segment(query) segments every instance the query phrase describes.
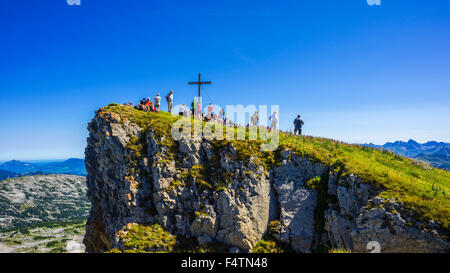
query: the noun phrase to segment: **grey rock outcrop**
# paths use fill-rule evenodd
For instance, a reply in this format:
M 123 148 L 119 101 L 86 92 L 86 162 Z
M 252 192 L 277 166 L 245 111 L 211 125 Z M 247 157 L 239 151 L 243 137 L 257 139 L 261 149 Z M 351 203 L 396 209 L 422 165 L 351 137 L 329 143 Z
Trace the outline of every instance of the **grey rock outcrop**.
M 363 242 L 376 241 L 380 244 L 381 252 L 404 252 L 408 253 L 417 252 L 421 253 L 430 252 L 439 252 L 450 248 L 449 243 L 435 235 L 439 234 L 436 230 L 428 231 L 419 226 L 409 225 L 402 217 L 400 213 L 396 211 L 389 211 L 389 207 L 393 207 L 399 208 L 399 205 L 392 201 L 386 205 L 387 209 L 381 206 L 363 210 L 356 219 L 356 226 L 352 231 L 351 236 L 354 243 L 353 247 L 354 251 L 361 252 L 367 251 L 367 245 Z M 383 204 L 386 202 L 381 198 L 374 198 L 374 203 Z
M 410 218 L 410 222 L 415 221 L 413 216 L 409 217 L 407 212 L 402 209 L 401 205 L 392 200 L 388 200 L 378 197 L 379 192 L 369 185 L 364 183 L 352 174 L 336 180 L 337 175 L 333 174 L 329 180 L 328 193 L 335 196 L 339 202 L 325 212 L 325 228 L 329 242 L 334 248 L 341 248 L 350 249 L 355 252 L 367 252 L 371 249 L 370 242 L 375 242 L 380 248 L 380 252 L 404 252 L 408 253 L 417 252 L 444 252 L 450 248 L 449 242 L 443 238 L 445 232 L 423 227 L 423 223 L 416 222 L 413 226 L 403 218 Z
M 280 221 L 282 225 L 280 236 L 281 242 L 290 243 L 293 249 L 300 252 L 309 252 L 312 250 L 313 240 L 315 236 L 314 223 L 314 214 L 317 202 L 317 191 L 303 186 L 306 181 L 315 177 L 323 175 L 327 171 L 326 167 L 320 164 L 314 164 L 309 160 L 293 155 L 288 149 L 281 153 L 282 161 L 281 166 L 274 169 L 274 186 L 278 196 L 278 200 L 280 211 Z
M 281 152 L 280 162 L 266 170 L 255 155 L 244 161 L 232 143 L 217 147 L 210 140 L 200 139 L 173 141 L 172 145 L 168 147 L 168 136 L 159 135 L 151 128 L 143 129 L 117 114 L 105 111 L 98 111 L 88 127 L 90 134 L 86 151 L 86 160 L 88 195 L 92 205 L 86 228 L 85 243 L 88 252 L 100 252 L 120 247 L 120 236 L 128 225 L 157 223 L 173 234 L 196 238 L 200 245 L 216 241 L 228 245 L 234 251 L 249 252 L 267 231 L 269 222 L 275 220 L 280 222 L 279 240 L 298 252 L 313 252 L 321 243 L 335 248 L 346 248 L 358 252 L 367 252 L 367 242 L 379 241 L 383 251 L 402 252 L 439 252 L 448 248 L 448 241 L 441 239 L 442 232 L 437 228 L 429 230 L 420 227 L 420 223 L 411 227 L 407 226 L 409 222 L 401 212 L 401 206 L 392 202 L 390 206 L 396 206 L 397 214 L 378 199 L 379 191 L 350 174 L 341 176 L 328 167 L 297 155 L 286 149 Z M 325 188 L 311 188 L 307 182 L 318 177 L 325 182 Z M 333 202 L 322 200 L 325 193 Z
M 221 190 L 202 187 L 198 177 L 183 177 L 193 168 L 206 165 L 215 155 L 211 145 L 207 140 L 180 140 L 177 144 L 179 157 L 167 158 L 168 148 L 160 145 L 161 140 L 150 130 L 144 134 L 147 148 L 146 155 L 137 163 L 130 162 L 127 158 L 133 158 L 133 151 L 126 148 L 132 137 L 142 139 L 142 129 L 121 119 L 117 114 L 99 112 L 89 125 L 90 136 L 86 150 L 86 164 L 88 172 L 88 195 L 92 205 L 85 240 L 88 251 L 104 251 L 118 246 L 118 233 L 129 223 L 149 223 L 158 222 L 166 229 L 174 233 L 190 237 L 199 237 L 202 242 L 214 240 L 243 249 L 249 250 L 259 241 L 267 230 L 271 192 L 269 177 L 262 166 L 258 166 L 253 162 L 236 162 L 236 149 L 231 145 L 217 155 L 220 171 L 230 173 L 229 180 Z

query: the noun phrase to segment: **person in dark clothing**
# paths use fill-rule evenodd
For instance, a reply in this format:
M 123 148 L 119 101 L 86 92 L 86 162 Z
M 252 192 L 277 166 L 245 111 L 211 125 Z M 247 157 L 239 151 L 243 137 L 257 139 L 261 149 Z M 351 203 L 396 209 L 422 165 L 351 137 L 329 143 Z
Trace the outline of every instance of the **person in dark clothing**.
M 144 97 L 139 103 L 138 105 L 138 109 L 141 110 L 145 111 L 145 105 L 146 101 Z
M 195 114 L 196 109 L 197 107 L 197 103 L 195 99 L 196 98 L 194 98 L 191 104 L 191 116 L 194 116 Z
M 302 120 L 300 115 L 298 115 L 296 119 L 294 121 L 294 128 L 295 126 L 294 133 L 295 136 L 298 131 L 298 135 L 301 135 L 302 133 L 302 127 L 304 124 L 303 120 Z

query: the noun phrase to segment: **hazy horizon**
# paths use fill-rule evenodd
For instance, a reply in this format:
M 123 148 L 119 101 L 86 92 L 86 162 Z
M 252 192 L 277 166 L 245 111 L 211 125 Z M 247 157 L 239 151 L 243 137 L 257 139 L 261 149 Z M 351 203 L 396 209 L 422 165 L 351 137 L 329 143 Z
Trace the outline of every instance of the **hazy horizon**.
M 73 158 L 79 159 L 83 159 L 84 161 L 84 154 L 83 156 L 79 155 L 81 156 L 73 156 L 58 158 L 46 158 L 45 156 L 41 157 L 32 158 L 28 157 L 24 157 L 4 158 L 0 158 L 0 164 L 2 164 L 9 161 L 15 160 L 28 163 L 37 163 L 56 162 L 60 162 Z M 383 145 L 389 142 L 391 142 L 400 141 L 407 142 L 411 139 L 406 139 L 408 140 L 399 140 L 389 141 L 381 144 L 377 143 L 370 142 L 364 143 L 350 143 L 353 144 L 366 144 Z M 442 142 L 447 143 L 449 142 L 444 141 L 440 141 L 432 140 L 421 142 L 412 139 L 420 144 L 424 144 L 431 141 Z

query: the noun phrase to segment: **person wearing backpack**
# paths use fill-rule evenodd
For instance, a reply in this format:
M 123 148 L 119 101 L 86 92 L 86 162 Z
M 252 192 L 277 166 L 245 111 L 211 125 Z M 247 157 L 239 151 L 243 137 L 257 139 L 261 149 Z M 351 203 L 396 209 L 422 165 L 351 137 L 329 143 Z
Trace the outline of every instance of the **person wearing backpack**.
M 294 121 L 294 134 L 295 136 L 298 131 L 298 135 L 301 135 L 302 133 L 302 127 L 304 124 L 303 120 L 301 118 L 300 113 Z

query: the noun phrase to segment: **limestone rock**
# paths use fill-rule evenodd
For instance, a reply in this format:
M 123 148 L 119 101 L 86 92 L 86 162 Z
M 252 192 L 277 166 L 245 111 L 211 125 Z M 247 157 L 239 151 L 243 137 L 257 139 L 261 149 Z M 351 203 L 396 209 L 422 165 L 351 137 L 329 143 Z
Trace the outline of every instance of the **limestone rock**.
M 208 205 L 207 210 L 206 208 L 206 213 L 201 214 L 195 218 L 195 219 L 192 223 L 190 229 L 192 237 L 193 236 L 198 237 L 201 235 L 207 235 L 212 238 L 216 238 L 217 228 L 218 230 L 217 219 L 216 214 L 212 206 Z
M 314 177 L 319 176 L 326 172 L 327 168 L 319 164 L 315 164 L 308 160 L 291 155 L 290 151 L 284 150 L 281 155 L 284 158 L 281 165 L 275 169 L 274 182 L 274 186 L 278 196 L 278 201 L 280 209 L 280 220 L 283 227 L 280 236 L 281 241 L 291 244 L 292 248 L 299 252 L 309 252 L 312 250 L 313 240 L 315 235 L 314 224 L 314 213 L 317 202 L 317 191 L 305 187 L 304 182 Z
M 196 238 L 200 245 L 215 242 L 223 243 L 231 247 L 230 252 L 250 252 L 266 232 L 270 221 L 279 221 L 279 231 L 275 236 L 280 242 L 288 243 L 295 252 L 311 252 L 321 243 L 337 248 L 346 248 L 358 252 L 367 252 L 367 242 L 379 241 L 383 252 L 441 252 L 450 248 L 436 222 L 421 223 L 402 209 L 401 205 L 392 200 L 383 200 L 378 197 L 379 191 L 352 174 L 339 175 L 331 168 L 297 155 L 288 149 L 281 151 L 278 164 L 264 168 L 257 153 L 243 159 L 236 148 L 231 142 L 218 148 L 213 141 L 199 138 L 191 140 L 167 141 L 167 136 L 156 134 L 151 127 L 144 130 L 125 117 L 105 111 L 98 111 L 88 126 L 90 134 L 86 146 L 87 195 L 91 204 L 84 241 L 88 252 L 99 252 L 122 247 L 120 240 L 130 224 L 148 224 L 159 223 L 165 230 L 177 235 Z M 309 188 L 307 181 L 318 176 L 328 179 L 325 189 Z M 319 206 L 321 212 L 316 214 L 320 197 L 318 190 L 326 190 L 328 204 Z M 316 223 L 315 216 L 325 218 Z M 168 142 L 175 143 L 169 148 Z

